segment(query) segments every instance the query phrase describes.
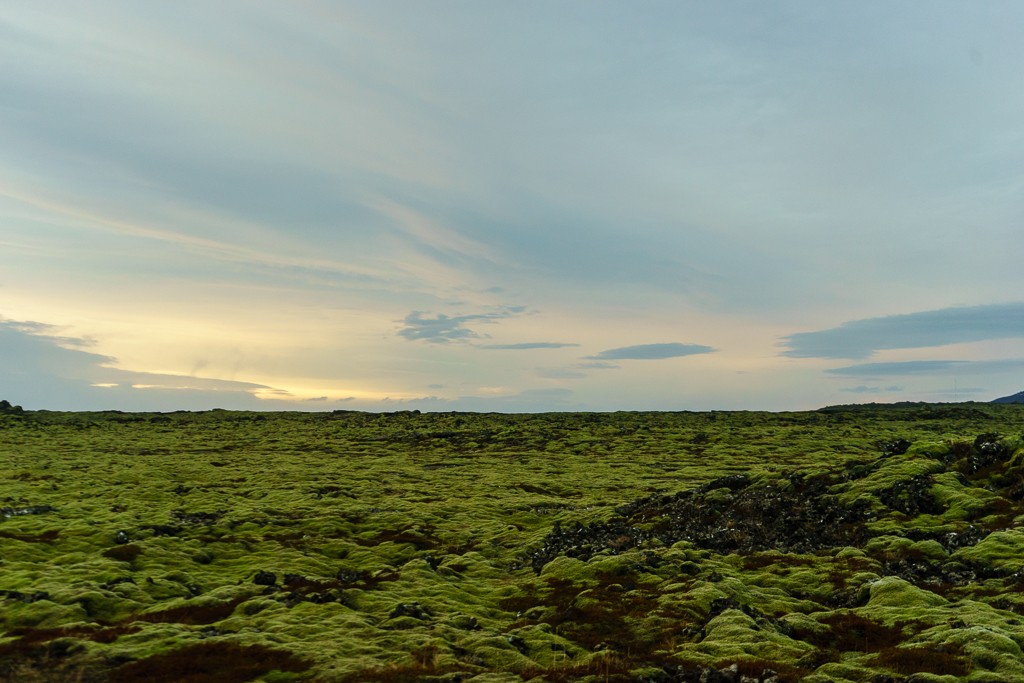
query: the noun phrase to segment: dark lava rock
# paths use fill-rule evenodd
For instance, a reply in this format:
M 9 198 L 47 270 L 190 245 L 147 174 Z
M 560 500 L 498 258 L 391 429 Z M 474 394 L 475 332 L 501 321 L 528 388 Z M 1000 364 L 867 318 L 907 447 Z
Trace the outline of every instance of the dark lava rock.
M 9 518 L 19 516 L 41 514 L 56 511 L 55 507 L 48 505 L 38 505 L 36 506 L 28 506 L 16 508 L 8 507 L 4 507 L 0 508 L 0 517 Z
M 396 618 L 406 616 L 421 620 L 428 620 L 431 616 L 429 611 L 417 602 L 410 603 L 399 603 L 392 611 L 389 615 L 389 618 Z
M 746 474 L 737 474 L 735 475 L 730 475 L 716 479 L 708 483 L 698 487 L 697 491 L 701 493 L 722 488 L 727 488 L 734 492 L 745 488 L 751 485 L 752 481 Z
M 884 456 L 902 455 L 905 454 L 912 444 L 912 442 L 903 438 L 885 442 L 880 442 L 878 446 Z
M 965 547 L 971 547 L 975 545 L 988 535 L 988 532 L 983 531 L 972 525 L 960 532 L 950 532 L 943 534 L 939 541 L 947 550 L 951 552 L 957 549 Z
M 991 533 L 972 525 L 970 525 L 959 531 L 927 531 L 919 529 L 908 529 L 902 534 L 911 541 L 934 540 L 940 543 L 947 551 L 951 553 L 958 549 L 975 545 Z
M 945 507 L 939 503 L 931 493 L 930 490 L 934 482 L 930 475 L 919 475 L 910 479 L 898 482 L 891 487 L 878 492 L 879 499 L 889 508 L 912 516 L 920 514 L 940 514 L 945 511 Z
M 339 569 L 336 576 L 337 580 L 343 584 L 352 584 L 367 578 L 368 572 L 345 568 Z
M 825 605 L 833 609 L 850 609 L 865 606 L 870 596 L 867 591 L 863 591 L 858 588 L 847 588 L 840 590 L 834 590 L 829 593 L 822 602 Z
M 977 575 L 967 567 L 956 563 L 949 563 L 904 558 L 883 563 L 881 573 L 887 576 L 896 576 L 903 579 L 916 586 L 937 592 L 941 592 L 946 588 L 954 586 L 963 586 L 976 580 Z
M 323 604 L 331 602 L 344 602 L 344 593 L 336 594 L 338 595 L 328 592 L 317 593 L 315 592 L 310 594 L 305 598 L 310 602 L 317 604 Z
M 717 670 L 721 681 L 727 681 L 730 683 L 738 683 L 740 677 L 738 665 L 734 663 L 728 667 Z
M 632 679 L 643 683 L 783 683 L 783 679 L 772 669 L 766 668 L 756 671 L 742 671 L 737 663 L 719 669 L 685 664 L 670 664 L 662 667 L 660 672 L 644 678 Z
M 967 457 L 965 468 L 965 473 L 969 475 L 998 463 L 1007 461 L 1011 454 L 1009 448 L 1000 442 L 997 434 L 988 433 L 979 435 L 973 443 L 973 451 Z
M 709 607 L 708 620 L 712 619 L 727 610 L 732 609 L 739 610 L 756 621 L 763 621 L 767 618 L 761 611 L 739 602 L 734 598 L 715 598 L 711 603 Z
M 225 510 L 210 512 L 193 512 L 181 510 L 176 510 L 171 513 L 172 518 L 177 522 L 187 525 L 211 525 L 215 523 L 225 514 Z
M 120 529 L 115 535 L 115 543 L 122 545 L 130 542 L 131 538 L 127 532 Z
M 505 638 L 509 644 L 522 654 L 527 654 L 529 649 L 527 642 L 521 636 L 510 635 Z
M 261 570 L 253 576 L 253 583 L 258 585 L 273 586 L 277 584 L 277 577 L 275 573 L 267 571 Z
M 11 590 L 0 590 L 0 597 L 7 599 L 14 600 L 30 604 L 42 600 L 50 600 L 50 593 L 43 591 L 38 591 L 31 593 L 23 593 L 19 591 Z
M 860 545 L 871 535 L 865 525 L 867 505 L 844 506 L 826 492 L 834 482 L 831 478 L 794 476 L 775 484 L 752 486 L 743 474 L 717 480 L 698 488 L 671 495 L 658 495 L 640 499 L 616 508 L 620 517 L 584 526 L 578 522 L 568 528 L 556 523 L 541 547 L 529 553 L 529 560 L 536 573 L 559 554 L 586 560 L 599 551 L 624 552 L 654 538 L 666 546 L 684 540 L 703 548 L 722 553 L 749 553 L 773 549 L 783 552 L 804 553 L 826 548 Z

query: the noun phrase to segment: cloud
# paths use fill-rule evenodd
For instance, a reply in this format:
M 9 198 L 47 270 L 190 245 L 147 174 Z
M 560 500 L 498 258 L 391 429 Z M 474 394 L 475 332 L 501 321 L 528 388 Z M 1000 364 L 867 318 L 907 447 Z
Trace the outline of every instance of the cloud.
M 593 361 L 577 364 L 577 367 L 584 369 L 619 369 L 621 366 L 617 364 L 604 361 Z
M 999 374 L 1024 371 L 1024 359 L 1002 359 L 998 360 L 971 361 L 959 360 L 923 360 L 869 363 L 859 364 L 826 370 L 828 374 L 842 376 L 865 377 L 912 376 L 949 374 L 954 372 L 973 375 L 984 374 Z
M 797 333 L 783 338 L 783 343 L 790 348 L 782 355 L 800 358 L 867 358 L 878 350 L 932 347 L 958 343 L 1024 337 L 1024 302 L 949 308 L 845 322 L 838 327 L 812 332 Z
M 955 387 L 950 389 L 943 389 L 925 392 L 926 395 L 936 396 L 940 396 L 947 399 L 951 398 L 955 401 L 966 400 L 966 397 L 981 394 L 992 395 L 991 389 L 976 387 Z
M 90 340 L 60 336 L 56 327 L 32 321 L 0 320 L 0 375 L 3 379 L 3 389 L 8 399 L 33 409 L 97 410 L 114 408 L 129 410 L 172 410 L 187 406 L 191 409 L 215 408 L 266 409 L 290 404 L 264 401 L 255 397 L 254 392 L 274 391 L 265 385 L 237 381 L 166 374 L 129 371 L 111 367 L 115 358 L 82 350 L 91 345 Z
M 521 350 L 544 349 L 553 349 L 579 346 L 579 344 L 571 343 L 537 342 L 529 342 L 527 343 L 499 344 L 483 345 L 479 345 L 478 348 L 490 350 Z
M 842 388 L 838 390 L 845 393 L 868 394 L 895 393 L 903 391 L 903 387 L 894 385 L 892 386 L 883 387 L 860 385 L 859 386 Z
M 582 410 L 583 406 L 573 401 L 574 391 L 564 388 L 545 388 L 543 389 L 528 389 L 520 392 L 500 395 L 473 395 L 448 398 L 433 396 L 419 398 L 386 400 L 382 405 L 404 409 L 416 409 L 439 412 L 446 411 L 503 412 L 522 413 Z
M 606 360 L 654 360 L 710 353 L 714 351 L 712 347 L 694 344 L 672 343 L 656 343 L 630 346 L 611 349 L 603 351 L 593 356 L 586 358 L 599 361 Z
M 490 323 L 522 313 L 526 307 L 518 306 L 506 306 L 492 312 L 453 316 L 441 314 L 431 318 L 420 311 L 410 312 L 401 323 L 405 326 L 398 331 L 398 335 L 410 341 L 425 341 L 431 343 L 443 344 L 481 337 L 479 333 L 465 326 L 473 322 Z
M 539 368 L 535 370 L 536 376 L 546 379 L 580 379 L 586 377 L 585 373 L 569 368 L 559 368 Z
M 677 336 L 658 331 L 668 309 L 699 321 L 708 342 L 744 335 L 734 366 L 698 361 L 702 378 L 682 388 L 672 372 L 608 375 L 577 388 L 587 406 L 633 407 L 717 401 L 765 409 L 813 405 L 823 379 L 817 363 L 791 363 L 796 358 L 831 358 L 821 368 L 877 360 L 968 357 L 954 353 L 871 355 L 879 350 L 993 333 L 969 316 L 915 314 L 954 305 L 1014 300 L 1024 288 L 1019 260 L 1024 91 L 1018 84 L 1024 43 L 1000 27 L 1021 25 L 1024 3 L 950 4 L 940 13 L 921 3 L 888 4 L 885 22 L 868 3 L 652 4 L 641 13 L 625 3 L 551 3 L 461 3 L 459 22 L 423 3 L 296 3 L 284 17 L 278 4 L 233 2 L 211 14 L 202 3 L 177 3 L 172 13 L 153 3 L 65 3 L 58 16 L 41 3 L 7 3 L 0 27 L 1 54 L 0 283 L 12 317 L 95 322 L 104 346 L 64 339 L 59 347 L 143 359 L 160 353 L 168 325 L 181 330 L 176 366 L 192 375 L 213 374 L 237 346 L 254 376 L 301 387 L 309 377 L 378 386 L 395 396 L 476 391 L 467 387 L 535 380 L 534 367 L 561 365 L 586 373 L 668 355 L 608 347 Z M 82 392 L 153 396 L 157 379 L 111 375 L 113 360 L 37 349 L 45 377 L 90 367 Z M 557 326 L 513 335 L 487 302 L 521 301 L 558 315 Z M 325 384 L 289 395 L 262 390 L 257 396 L 294 400 L 328 391 Z M 629 337 L 586 342 L 599 329 L 630 330 Z M 581 339 L 586 348 L 555 352 L 554 338 Z M 736 383 L 732 373 L 756 357 L 759 371 Z M 71 396 L 79 385 L 57 384 L 50 405 Z M 908 313 L 915 334 L 897 333 L 900 321 L 889 313 Z M 1003 328 L 1022 318 L 1019 308 L 998 312 Z M 831 379 L 832 386 L 859 385 L 862 379 Z M 800 314 L 801 327 L 776 327 Z

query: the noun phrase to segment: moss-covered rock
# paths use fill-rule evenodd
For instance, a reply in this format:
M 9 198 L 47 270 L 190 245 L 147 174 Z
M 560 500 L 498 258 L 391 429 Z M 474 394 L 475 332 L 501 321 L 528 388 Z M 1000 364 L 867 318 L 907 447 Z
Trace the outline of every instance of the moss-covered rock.
M 1024 519 L 1024 452 L 1019 434 L 1020 407 L 968 405 L 840 408 L 810 413 L 664 413 L 493 415 L 191 413 L 162 415 L 32 413 L 4 422 L 0 469 L 9 473 L 0 512 L 0 677 L 39 680 L 42 653 L 62 651 L 51 676 L 102 680 L 120 661 L 119 675 L 148 676 L 173 662 L 196 661 L 214 677 L 238 661 L 212 655 L 203 642 L 263 663 L 251 678 L 282 681 L 469 680 L 668 680 L 724 672 L 759 680 L 776 670 L 781 681 L 860 681 L 915 674 L 911 680 L 1016 680 L 1022 643 L 1018 520 Z M 253 581 L 263 571 L 275 580 Z

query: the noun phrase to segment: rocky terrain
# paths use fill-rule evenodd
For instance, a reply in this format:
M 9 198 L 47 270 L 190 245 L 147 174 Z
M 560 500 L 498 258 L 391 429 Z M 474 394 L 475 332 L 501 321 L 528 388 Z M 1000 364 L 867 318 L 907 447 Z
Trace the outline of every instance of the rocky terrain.
M 0 418 L 0 584 L 0 681 L 476 681 L 903 682 L 1024 680 L 1024 409 L 1014 405 L 919 405 L 840 407 L 805 413 L 647 413 L 512 415 L 441 414 L 53 413 L 7 410 Z

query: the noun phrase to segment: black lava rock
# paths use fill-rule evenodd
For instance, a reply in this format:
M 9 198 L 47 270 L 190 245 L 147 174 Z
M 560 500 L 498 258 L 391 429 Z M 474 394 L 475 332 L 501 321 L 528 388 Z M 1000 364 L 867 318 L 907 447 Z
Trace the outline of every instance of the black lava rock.
M 254 574 L 253 583 L 258 585 L 273 586 L 277 584 L 277 577 L 275 573 L 261 570 Z
M 545 564 L 559 555 L 587 559 L 599 551 L 624 552 L 654 538 L 666 546 L 685 540 L 699 547 L 722 553 L 750 553 L 773 549 L 783 552 L 804 553 L 826 548 L 861 545 L 870 535 L 866 525 L 867 505 L 845 506 L 826 493 L 835 480 L 823 476 L 807 477 L 795 475 L 779 483 L 753 486 L 745 475 L 732 475 L 675 495 L 654 495 L 621 506 L 615 510 L 620 516 L 605 522 L 579 523 L 566 527 L 556 523 L 539 548 L 529 552 L 529 562 L 538 574 Z
M 428 610 L 415 601 L 411 603 L 401 603 L 396 606 L 389 615 L 389 618 L 396 618 L 406 616 L 422 620 L 428 620 L 431 616 Z
M 892 486 L 879 492 L 879 498 L 888 507 L 908 515 L 927 514 L 940 514 L 945 511 L 945 507 L 939 503 L 931 493 L 930 490 L 934 482 L 930 475 L 919 475 L 910 479 L 898 482 Z

